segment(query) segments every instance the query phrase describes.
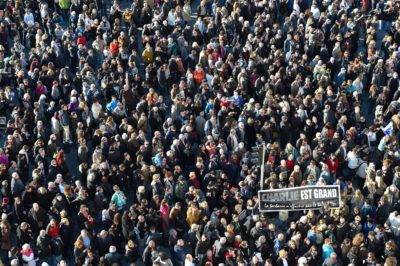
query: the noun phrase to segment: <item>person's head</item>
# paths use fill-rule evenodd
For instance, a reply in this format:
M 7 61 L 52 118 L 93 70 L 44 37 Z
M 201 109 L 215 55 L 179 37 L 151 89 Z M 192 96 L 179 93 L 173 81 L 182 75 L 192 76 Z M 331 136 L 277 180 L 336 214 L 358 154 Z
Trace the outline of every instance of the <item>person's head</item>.
M 23 251 L 28 252 L 30 249 L 31 248 L 29 244 L 27 244 L 27 243 L 23 245 L 22 248 Z
M 78 239 L 77 241 L 76 239 L 75 246 L 77 248 L 82 249 L 84 246 L 84 244 L 82 240 Z
M 135 246 L 135 242 L 133 240 L 129 240 L 127 243 L 127 247 L 130 249 L 133 249 Z
M 56 218 L 55 220 L 54 218 L 50 220 L 50 226 L 54 226 L 53 227 L 57 225 L 57 223 Z M 61 198 L 62 200 L 62 197 L 60 194 Z
M 189 254 L 187 254 L 186 257 L 186 261 L 191 262 L 193 261 L 193 256 Z
M 112 253 L 116 253 L 117 250 L 115 246 L 114 247 L 113 245 L 109 247 L 109 252 Z
M 289 244 L 289 248 L 292 249 L 296 249 L 296 242 L 293 240 L 291 240 L 287 243 Z
M 279 257 L 283 259 L 286 259 L 288 256 L 287 251 L 283 249 L 282 248 L 279 252 Z
M 396 249 L 396 244 L 391 240 L 389 240 L 389 241 L 385 243 L 385 249 L 390 250 L 388 251 L 392 251 Z
M 19 180 L 19 174 L 16 172 L 15 171 L 12 175 L 12 178 L 15 180 Z
M 298 260 L 298 265 L 301 266 L 306 266 L 308 265 L 308 261 L 306 257 L 300 257 Z
M 33 210 L 36 212 L 39 211 L 40 207 L 38 203 L 33 203 L 32 208 L 33 206 Z
M 86 229 L 82 229 L 84 230 L 81 230 L 81 236 L 84 237 L 88 237 L 88 231 Z
M 398 265 L 397 262 L 397 258 L 395 257 L 387 257 L 384 263 L 384 266 L 394 266 Z
M 155 242 L 152 240 L 150 242 L 149 240 L 148 246 L 151 248 L 155 248 L 156 246 Z
M 367 259 L 367 260 L 372 261 L 376 260 L 376 258 L 374 252 L 368 252 Z

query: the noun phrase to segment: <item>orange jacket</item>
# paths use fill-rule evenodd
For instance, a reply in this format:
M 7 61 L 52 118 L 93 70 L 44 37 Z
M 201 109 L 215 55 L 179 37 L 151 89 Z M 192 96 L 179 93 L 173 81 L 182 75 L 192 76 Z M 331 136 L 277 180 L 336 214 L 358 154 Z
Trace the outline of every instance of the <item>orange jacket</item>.
M 192 207 L 189 207 L 187 211 L 187 218 L 186 220 L 189 227 L 193 224 L 197 224 L 200 218 L 200 211 L 198 209 L 194 209 L 194 211 Z
M 119 51 L 119 47 L 118 43 L 114 42 L 111 42 L 110 45 L 110 52 L 111 52 L 113 56 L 116 56 L 117 55 Z
M 195 70 L 194 73 L 194 77 L 195 83 L 199 85 L 204 80 L 205 76 L 205 72 L 202 70 L 199 71 Z

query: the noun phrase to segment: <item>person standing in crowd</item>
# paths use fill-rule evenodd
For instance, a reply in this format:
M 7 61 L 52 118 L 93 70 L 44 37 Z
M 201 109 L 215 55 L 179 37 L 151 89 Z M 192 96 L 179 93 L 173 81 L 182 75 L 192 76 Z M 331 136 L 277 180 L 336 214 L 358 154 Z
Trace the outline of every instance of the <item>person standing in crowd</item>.
M 63 142 L 66 143 L 72 143 L 71 137 L 70 134 L 70 118 L 68 112 L 68 107 L 67 105 L 63 105 L 60 112 L 60 123 L 62 127 L 63 133 Z
M 126 203 L 126 198 L 125 194 L 121 191 L 118 185 L 116 185 L 113 187 L 114 193 L 111 199 L 111 203 L 114 203 L 120 212 Z

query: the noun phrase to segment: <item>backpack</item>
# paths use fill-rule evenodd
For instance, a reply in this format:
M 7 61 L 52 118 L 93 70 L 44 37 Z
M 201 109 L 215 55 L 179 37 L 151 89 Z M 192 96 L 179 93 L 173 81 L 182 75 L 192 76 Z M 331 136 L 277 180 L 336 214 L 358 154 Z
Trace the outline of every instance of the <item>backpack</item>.
M 185 181 L 183 182 L 178 182 L 175 187 L 175 195 L 178 199 L 183 200 L 187 191 L 188 191 L 188 187 L 186 182 Z

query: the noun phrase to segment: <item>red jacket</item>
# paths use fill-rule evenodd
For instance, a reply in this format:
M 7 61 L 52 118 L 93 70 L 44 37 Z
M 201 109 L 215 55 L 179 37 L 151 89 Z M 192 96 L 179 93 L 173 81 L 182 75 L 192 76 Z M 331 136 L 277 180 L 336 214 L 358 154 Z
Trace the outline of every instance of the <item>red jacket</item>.
M 110 51 L 114 57 L 115 56 L 118 54 L 119 50 L 119 46 L 117 42 L 111 42 L 110 45 Z
M 295 166 L 294 160 L 286 160 L 286 164 L 290 171 L 292 172 L 294 169 L 294 164 Z
M 230 106 L 230 102 L 226 101 L 221 101 L 220 106 L 223 107 L 223 106 L 228 107 Z
M 198 179 L 196 178 L 191 178 L 190 181 L 196 189 L 199 189 L 200 187 L 200 183 Z
M 338 169 L 338 160 L 336 157 L 334 161 L 332 161 L 329 157 L 326 162 L 331 173 L 332 173 L 336 174 Z
M 49 237 L 52 237 L 57 234 L 58 236 L 59 234 L 60 225 L 58 224 L 56 224 L 56 226 L 49 229 L 48 233 Z
M 82 46 L 86 47 L 87 41 L 85 37 L 86 36 L 79 36 L 77 39 L 77 45 L 82 44 Z

